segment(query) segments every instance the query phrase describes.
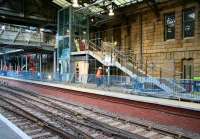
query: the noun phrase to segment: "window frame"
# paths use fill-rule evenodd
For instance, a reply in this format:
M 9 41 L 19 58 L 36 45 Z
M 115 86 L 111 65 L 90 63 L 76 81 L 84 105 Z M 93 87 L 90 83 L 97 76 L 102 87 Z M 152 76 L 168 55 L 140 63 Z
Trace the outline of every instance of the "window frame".
M 195 7 L 193 7 L 189 8 L 183 9 L 182 14 L 182 37 L 184 38 L 188 38 L 196 36 L 195 35 L 195 28 L 196 22 L 195 24 L 196 20 L 196 16 L 197 16 L 195 11 Z M 185 23 L 189 23 L 188 22 L 190 22 L 190 23 L 193 22 L 193 35 L 191 36 L 186 36 L 185 31 Z M 190 10 L 194 12 L 195 16 L 194 20 L 192 21 L 190 21 L 185 22 L 185 12 L 190 11 Z
M 172 40 L 176 38 L 176 17 L 175 12 L 172 12 L 164 14 L 164 39 L 165 41 L 170 40 Z M 167 16 L 170 16 L 173 15 L 175 19 L 174 26 L 174 34 L 173 38 L 168 38 L 167 33 L 167 29 L 169 25 L 169 24 L 166 23 L 167 20 L 166 19 Z

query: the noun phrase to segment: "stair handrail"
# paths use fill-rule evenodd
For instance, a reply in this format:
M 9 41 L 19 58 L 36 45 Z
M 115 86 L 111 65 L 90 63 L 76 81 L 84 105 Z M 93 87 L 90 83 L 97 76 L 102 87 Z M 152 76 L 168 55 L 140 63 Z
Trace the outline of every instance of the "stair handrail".
M 103 48 L 97 47 L 97 45 L 90 41 L 88 42 L 88 50 L 92 51 L 92 52 L 97 52 L 95 54 L 98 55 L 100 58 L 103 59 L 104 51 Z M 100 52 L 99 54 L 98 52 Z M 100 54 L 100 53 L 102 53 Z M 98 49 L 97 49 L 98 48 Z
M 127 58 L 127 55 L 126 55 L 122 52 L 117 49 L 112 47 L 109 45 L 107 45 L 110 49 L 111 47 L 112 55 L 114 54 L 114 55 L 117 60 L 115 61 L 117 61 L 123 66 L 127 68 L 131 71 L 135 70 L 133 69 L 137 70 L 138 73 L 143 76 L 145 75 L 145 72 L 140 68 L 140 64 L 136 62 L 136 60 L 129 56 Z M 132 68 L 131 69 L 128 67 L 128 63 L 131 63 L 132 64 Z M 101 45 L 102 44 L 106 42 L 101 41 Z
M 144 75 L 148 77 L 149 78 L 143 78 L 139 76 L 138 75 L 137 78 L 138 79 L 142 81 L 140 82 L 148 82 L 150 81 L 159 86 L 163 89 L 167 91 L 168 92 L 173 92 L 174 88 L 177 91 L 184 91 L 181 86 L 178 85 L 170 82 L 168 80 L 166 84 L 166 80 L 165 83 L 149 75 L 145 75 L 147 74 L 138 66 L 134 66 L 133 64 L 133 68 L 138 70 L 136 71 L 138 71 L 137 76 L 139 72 L 140 74 L 141 72 L 143 76 Z M 131 57 L 126 57 L 129 55 L 126 55 L 120 51 L 115 48 L 114 48 L 109 45 L 108 46 L 110 49 L 111 47 L 111 53 L 112 57 L 114 53 L 115 57 L 117 55 L 116 59 L 117 58 L 120 59 L 120 62 L 118 62 L 122 67 L 121 67 L 123 71 L 123 67 L 123 66 L 127 68 L 131 73 L 132 71 L 132 75 L 130 73 L 131 77 L 133 74 L 134 77 L 134 72 L 128 68 L 127 64 L 129 61 L 130 60 L 134 60 L 132 61 L 136 63 L 136 59 L 135 62 L 134 59 Z M 104 48 L 103 47 L 99 47 L 95 44 L 91 42 L 90 43 L 89 47 L 96 51 L 105 52 Z M 103 56 L 98 53 L 95 54 L 99 54 L 100 58 L 101 57 Z M 125 65 L 124 62 L 121 62 L 122 60 L 125 61 Z M 147 63 L 146 66 L 148 66 Z M 169 87 L 172 86 L 172 88 Z M 117 59 L 116 61 L 118 61 Z
M 103 51 L 103 48 L 99 47 L 94 43 L 90 41 L 89 42 L 89 49 L 92 48 L 92 50 L 99 51 Z M 91 45 L 92 45 L 92 46 L 91 47 Z M 97 50 L 97 48 L 98 48 L 98 49 Z
M 107 45 L 105 45 L 112 49 L 113 52 L 116 57 L 121 61 L 125 61 L 125 64 L 121 63 L 119 64 L 124 64 L 122 65 L 127 67 L 127 64 L 130 63 L 132 64 L 134 69 L 130 69 L 132 70 L 136 69 L 137 70 L 141 73 L 146 76 L 151 76 L 147 74 L 146 71 L 147 69 L 152 68 L 152 66 L 148 66 L 150 65 L 144 63 L 142 64 L 138 62 L 137 61 L 132 55 L 128 54 L 125 53 L 125 51 L 121 51 L 116 48 L 111 47 L 113 46 Z M 157 70 L 163 69 L 161 70 L 164 72 L 172 72 L 169 69 L 165 68 L 155 65 L 154 64 L 154 69 Z M 174 70 L 174 74 L 180 74 L 183 72 L 175 71 Z M 101 40 L 102 45 L 104 43 L 106 43 Z
M 134 61 L 137 61 L 130 56 L 131 55 L 124 54 L 124 52 L 119 50 L 116 48 L 110 47 L 112 46 L 107 45 L 112 51 L 115 55 L 119 55 L 120 57 L 118 58 L 121 58 L 129 60 L 134 63 L 135 63 L 136 66 L 138 64 Z M 106 42 L 101 41 L 102 44 Z M 128 59 L 127 57 L 128 55 Z
M 130 70 L 132 71 L 134 70 L 138 71 L 136 72 L 143 76 L 146 75 L 144 76 L 150 77 L 145 70 L 146 69 L 148 69 L 153 67 L 147 64 L 141 64 L 134 58 L 130 55 L 126 54 L 124 53 L 126 52 L 121 51 L 116 48 L 111 47 L 113 46 L 107 45 L 105 45 L 109 48 L 111 48 L 112 54 L 113 57 L 113 54 L 116 60 L 117 61 L 123 66 L 124 66 Z M 90 45 L 90 49 L 92 46 L 93 48 L 93 50 L 100 51 L 105 52 L 105 51 L 104 47 L 100 47 L 98 46 L 94 43 L 90 41 L 90 44 L 92 44 L 93 46 Z M 165 71 L 169 72 L 169 69 L 166 69 L 162 67 L 160 67 L 156 65 L 154 65 L 154 69 L 158 71 L 159 70 L 162 68 L 162 71 L 165 72 Z M 175 71 L 175 73 L 178 73 L 179 74 L 183 72 Z M 128 64 L 132 64 L 131 70 Z M 101 40 L 101 45 L 104 45 L 102 44 L 106 42 L 104 42 Z M 144 67 L 145 69 L 144 69 L 140 67 Z

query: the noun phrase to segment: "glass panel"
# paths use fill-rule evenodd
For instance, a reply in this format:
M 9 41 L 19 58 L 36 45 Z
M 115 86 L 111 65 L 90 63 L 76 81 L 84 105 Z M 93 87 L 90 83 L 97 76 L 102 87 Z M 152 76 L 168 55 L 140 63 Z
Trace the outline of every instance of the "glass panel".
M 186 22 L 184 25 L 184 37 L 190 37 L 194 36 L 194 22 Z
M 66 49 L 69 49 L 69 36 L 70 38 L 69 31 L 69 8 L 65 8 L 60 11 L 59 12 L 58 19 L 59 19 L 58 23 L 59 21 L 58 27 L 59 31 L 58 32 L 58 40 L 59 38 L 58 45 L 58 50 L 59 58 L 64 59 L 62 58 L 66 59 L 67 58 L 66 54 L 67 56 L 67 52 L 68 50 Z
M 190 10 L 185 10 L 184 13 L 184 21 L 194 21 L 195 19 L 195 14 L 193 9 L 188 9 Z
M 172 39 L 176 38 L 175 37 L 175 14 L 173 13 L 171 14 L 165 15 L 165 40 Z
M 184 11 L 183 20 L 184 20 L 183 23 L 183 27 L 184 37 L 190 37 L 194 36 L 194 32 L 195 26 L 194 28 L 195 24 L 195 14 L 193 9 L 188 9 L 190 10 L 186 10 Z
M 83 14 L 79 13 L 73 13 L 72 26 L 71 32 L 72 36 L 72 44 L 71 51 L 84 51 L 86 47 L 88 39 L 89 39 L 89 31 L 88 33 L 89 28 L 88 21 L 88 17 Z
M 58 26 L 59 31 L 59 35 L 63 35 L 63 29 L 62 31 L 63 25 L 63 20 L 64 14 L 63 10 L 59 12 L 59 28 Z
M 61 57 L 63 49 L 63 40 L 59 40 L 58 45 L 59 43 L 58 47 L 59 49 L 58 48 L 59 52 L 59 57 Z

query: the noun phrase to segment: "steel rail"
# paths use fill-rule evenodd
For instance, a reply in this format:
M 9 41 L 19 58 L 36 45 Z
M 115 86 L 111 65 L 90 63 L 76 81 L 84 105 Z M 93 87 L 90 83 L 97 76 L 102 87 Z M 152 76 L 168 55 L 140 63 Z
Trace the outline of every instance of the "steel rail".
M 58 105 L 54 102 L 53 101 L 61 101 L 61 100 L 50 98 L 52 97 L 48 97 L 40 95 L 39 94 L 34 92 L 21 89 L 18 89 L 22 92 L 20 93 L 28 93 L 35 97 L 37 97 L 41 99 L 43 99 L 49 102 L 50 104 L 48 105 L 54 105 L 55 110 L 56 109 L 60 109 L 60 110 L 65 112 L 68 113 L 76 114 L 81 116 L 86 119 L 88 119 L 96 124 L 100 124 L 102 127 L 106 126 L 104 125 L 106 124 L 101 125 L 102 123 L 100 123 L 100 122 L 93 119 L 88 116 L 84 115 L 80 113 L 75 112 L 77 111 L 70 110 L 64 111 L 67 109 L 65 108 L 60 105 Z M 191 138 L 191 137 L 179 132 L 171 132 L 170 130 L 157 128 L 152 126 L 146 125 L 139 123 L 136 122 L 136 123 L 132 121 L 125 121 L 127 122 L 141 126 L 145 127 L 150 130 L 154 130 L 161 133 L 164 133 L 175 136 L 175 137 L 187 139 Z M 70 103 L 65 102 L 61 102 L 69 105 L 75 105 Z M 117 118 L 106 114 L 105 114 L 105 115 L 113 118 Z M 123 120 L 125 119 L 122 119 L 118 117 L 117 116 L 118 120 L 124 121 Z M 41 104 L 41 100 L 36 100 L 34 101 L 39 101 Z M 105 127 L 108 129 L 110 129 L 107 126 Z M 51 99 L 52 99 L 52 101 L 48 100 Z M 15 90 L 16 92 L 16 87 Z M 101 114 L 102 116 L 102 113 Z
M 0 103 L 0 107 L 1 107 L 7 110 L 17 114 L 29 120 L 34 122 L 39 125 L 41 125 L 41 126 L 46 128 L 56 133 L 60 136 L 64 138 L 68 137 L 69 138 L 75 138 L 71 135 L 67 134 L 64 132 L 60 130 L 48 123 L 35 116 L 19 107 L 18 107 L 12 103 L 11 103 L 7 100 L 3 98 L 0 95 L 0 101 L 2 101 L 8 104 L 7 106 L 3 105 L 1 104 L 3 103 Z
M 76 139 L 78 138 L 76 137 L 81 138 L 80 136 L 84 136 L 84 138 L 91 139 L 93 138 L 86 135 L 82 135 L 85 133 L 83 133 L 77 129 L 74 128 L 74 130 L 76 133 L 77 134 L 73 133 L 67 132 L 61 128 L 60 128 L 54 124 L 50 121 L 48 122 L 35 115 L 32 115 L 34 114 L 30 112 L 23 109 L 26 106 L 22 103 L 23 104 L 19 105 L 20 101 L 17 101 L 8 97 L 7 98 L 3 97 L 1 96 L 3 95 L 0 95 L 0 99 L 6 102 L 10 105 L 15 107 L 26 113 L 27 113 L 38 120 L 39 121 L 41 121 L 41 123 L 52 130 L 61 134 L 65 137 L 64 138 Z M 64 126 L 69 128 L 72 129 L 73 127 L 71 125 L 64 123 Z M 37 107 L 33 107 L 32 110 L 35 108 Z M 53 115 L 52 118 L 55 118 Z M 42 111 L 45 112 L 47 111 Z M 27 106 L 26 108 L 28 108 Z M 10 102 L 11 101 L 13 102 Z M 14 102 L 15 101 L 17 102 Z
M 60 110 L 62 112 L 67 114 L 67 113 L 71 115 L 77 115 L 82 116 L 87 123 L 90 123 L 89 125 L 87 124 L 87 126 L 89 126 L 93 128 L 98 128 L 96 129 L 101 130 L 107 134 L 109 134 L 118 138 L 136 139 L 144 139 L 146 138 L 139 135 L 128 132 L 114 127 L 108 125 L 91 118 L 84 115 L 84 117 L 82 114 L 78 113 L 75 111 L 68 109 L 64 108 L 60 106 L 55 103 L 51 102 L 50 104 L 43 102 L 41 102 L 41 100 L 34 100 L 36 99 L 26 97 L 20 94 L 16 94 L 14 95 L 18 95 L 19 98 L 24 100 L 25 101 L 30 104 L 31 102 L 34 107 L 40 107 L 38 106 L 42 104 L 44 105 L 48 105 L 48 107 L 51 107 L 56 110 Z M 71 120 L 73 119 L 68 119 L 66 120 L 70 120 L 79 124 L 85 125 L 86 127 L 86 124 L 76 121 L 79 119 Z M 31 101 L 33 101 L 33 100 L 37 102 L 39 104 L 33 104 Z M 39 108 L 46 112 L 44 108 L 42 109 L 41 107 Z M 8 89 L 3 91 L 12 91 Z M 62 118 L 61 116 L 57 115 L 57 117 Z M 30 99 L 30 101 L 27 100 L 28 99 Z M 51 112 L 48 113 L 51 114 Z

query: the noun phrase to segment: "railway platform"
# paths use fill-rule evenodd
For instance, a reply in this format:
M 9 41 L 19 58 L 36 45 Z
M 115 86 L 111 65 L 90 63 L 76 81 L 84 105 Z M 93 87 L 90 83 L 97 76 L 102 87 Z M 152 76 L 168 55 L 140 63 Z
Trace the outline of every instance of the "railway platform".
M 61 100 L 65 102 L 70 102 L 89 107 L 92 109 L 99 109 L 104 111 L 107 113 L 111 113 L 116 114 L 120 117 L 121 116 L 129 118 L 143 119 L 148 122 L 152 123 L 151 127 L 155 123 L 162 125 L 166 128 L 170 127 L 173 132 L 175 126 L 176 127 L 190 132 L 200 133 L 199 127 L 200 123 L 199 116 L 200 118 L 200 108 L 198 103 L 166 99 L 142 96 L 139 96 L 123 92 L 112 91 L 106 90 L 102 88 L 97 89 L 87 88 L 83 86 L 62 84 L 50 82 L 30 80 L 19 79 L 11 77 L 7 77 L 1 76 L 0 80 L 5 82 L 9 86 L 16 88 L 18 88 L 43 95 L 55 98 Z
M 31 80 L 27 80 L 14 78 L 10 77 L 0 76 L 0 79 L 4 80 L 9 79 L 7 80 L 21 81 L 19 82 L 29 83 L 37 85 L 47 86 L 57 88 L 69 90 L 76 91 L 83 93 L 87 93 L 91 94 L 104 96 L 111 97 L 133 101 L 155 104 L 166 106 L 174 107 L 175 108 L 179 108 L 197 111 L 200 112 L 200 107 L 198 103 L 188 102 L 184 101 L 180 101 L 169 99 L 158 98 L 146 96 L 141 96 L 127 93 L 123 92 L 116 91 L 104 90 L 103 88 L 97 89 L 95 88 L 94 90 L 92 87 L 88 88 L 84 86 L 79 86 L 76 84 L 70 84 L 70 85 L 58 83 L 47 82 Z M 114 89 L 117 90 L 117 88 Z M 112 90 L 114 90 L 113 88 Z M 118 89 L 119 91 L 119 88 Z
M 2 115 L 0 113 L 0 138 L 5 139 L 32 139 L 22 131 L 12 123 L 8 120 Z

